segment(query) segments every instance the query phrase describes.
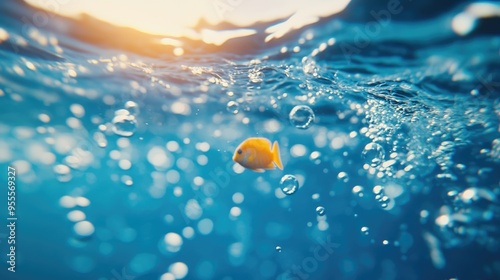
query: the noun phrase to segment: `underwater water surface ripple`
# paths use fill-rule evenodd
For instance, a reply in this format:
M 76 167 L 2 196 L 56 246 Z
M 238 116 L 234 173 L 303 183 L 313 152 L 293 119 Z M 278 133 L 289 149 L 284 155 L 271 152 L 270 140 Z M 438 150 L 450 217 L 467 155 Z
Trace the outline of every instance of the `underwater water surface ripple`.
M 16 168 L 16 273 L 9 271 L 9 232 L 4 224 L 0 233 L 1 264 L 0 279 L 462 279 L 500 279 L 500 175 L 500 42 L 497 3 L 486 3 L 489 13 L 467 1 L 441 7 L 423 0 L 434 13 L 423 13 L 406 0 L 397 16 L 377 21 L 371 12 L 387 9 L 387 1 L 373 1 L 360 12 L 365 1 L 353 1 L 344 12 L 295 31 L 280 39 L 236 52 L 203 46 L 160 52 L 148 45 L 138 50 L 136 46 L 99 44 L 87 38 L 99 36 L 98 30 L 76 25 L 67 30 L 64 17 L 46 14 L 47 22 L 32 17 L 38 10 L 16 1 L 2 1 L 0 8 L 0 211 L 3 223 L 7 223 L 7 167 Z M 247 137 L 263 137 L 279 142 L 284 168 L 258 173 L 246 170 L 231 160 L 235 149 Z

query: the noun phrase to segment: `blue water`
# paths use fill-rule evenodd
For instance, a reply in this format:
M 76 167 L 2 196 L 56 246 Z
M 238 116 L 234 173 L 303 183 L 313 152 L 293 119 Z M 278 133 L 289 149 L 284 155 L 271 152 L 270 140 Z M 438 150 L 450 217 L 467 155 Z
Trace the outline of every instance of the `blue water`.
M 404 9 L 388 21 L 376 22 L 370 12 L 387 9 L 385 1 L 352 1 L 344 12 L 302 28 L 267 44 L 257 39 L 217 47 L 188 44 L 182 57 L 145 40 L 126 40 L 121 29 L 88 19 L 70 20 L 12 1 L 1 1 L 0 10 L 0 70 L 0 138 L 1 222 L 7 224 L 7 167 L 16 168 L 16 225 L 15 272 L 9 271 L 8 227 L 0 226 L 1 279 L 429 279 L 500 279 L 500 176 L 500 58 L 499 15 L 481 18 L 461 37 L 451 27 L 452 18 L 467 10 L 469 2 L 445 1 L 439 7 L 430 1 L 404 2 Z M 231 160 L 235 148 L 246 138 L 257 136 L 279 142 L 285 168 L 258 173 L 243 169 Z M 280 182 L 285 175 L 292 175 L 300 186 L 293 194 L 285 195 Z M 308 106 L 313 114 L 304 108 L 298 115 L 289 114 L 295 106 Z

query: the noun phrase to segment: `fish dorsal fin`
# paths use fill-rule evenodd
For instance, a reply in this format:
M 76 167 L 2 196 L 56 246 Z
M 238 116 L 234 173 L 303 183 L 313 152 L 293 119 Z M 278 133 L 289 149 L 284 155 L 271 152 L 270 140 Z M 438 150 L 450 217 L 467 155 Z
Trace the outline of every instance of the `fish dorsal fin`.
M 273 161 L 280 170 L 283 170 L 283 167 L 280 155 L 279 146 L 277 141 L 276 140 L 273 144 L 272 149 Z

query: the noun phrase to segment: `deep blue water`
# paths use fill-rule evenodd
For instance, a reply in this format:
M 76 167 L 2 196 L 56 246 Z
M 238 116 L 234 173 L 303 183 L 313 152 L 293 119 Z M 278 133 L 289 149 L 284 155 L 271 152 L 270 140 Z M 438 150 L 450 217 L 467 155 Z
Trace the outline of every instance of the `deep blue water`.
M 500 176 L 500 57 L 499 14 L 475 18 L 477 24 L 461 36 L 452 29 L 452 19 L 472 6 L 470 1 L 443 1 L 439 6 L 429 1 L 403 1 L 404 10 L 379 23 L 370 12 L 387 9 L 387 1 L 352 1 L 346 10 L 267 44 L 258 38 L 241 43 L 233 42 L 222 47 L 186 45 L 185 54 L 179 57 L 146 40 L 124 40 L 121 29 L 88 19 L 70 20 L 44 12 L 49 21 L 34 20 L 35 9 L 15 1 L 0 2 L 0 136 L 1 220 L 8 225 L 7 196 L 8 166 L 16 168 L 16 273 L 8 271 L 8 229 L 0 226 L 1 279 L 427 279 L 500 279 Z M 279 142 L 285 169 L 258 173 L 243 169 L 231 160 L 235 148 L 246 138 L 257 136 Z M 284 195 L 280 182 L 285 175 L 294 175 L 300 187 L 292 195 Z M 295 106 L 308 106 L 314 116 L 305 108 L 297 115 L 289 114 Z M 490 11 L 500 8 L 499 4 L 491 4 Z

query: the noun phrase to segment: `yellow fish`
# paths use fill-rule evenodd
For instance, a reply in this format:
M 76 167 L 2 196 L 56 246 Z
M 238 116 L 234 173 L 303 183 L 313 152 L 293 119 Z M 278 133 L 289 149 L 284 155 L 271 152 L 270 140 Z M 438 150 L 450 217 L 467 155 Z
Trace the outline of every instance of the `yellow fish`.
M 245 140 L 237 147 L 233 156 L 233 160 L 244 167 L 257 172 L 264 172 L 264 169 L 275 169 L 276 165 L 280 170 L 284 169 L 281 161 L 278 143 L 277 141 L 274 142 L 271 149 L 271 141 L 266 138 L 253 137 Z

